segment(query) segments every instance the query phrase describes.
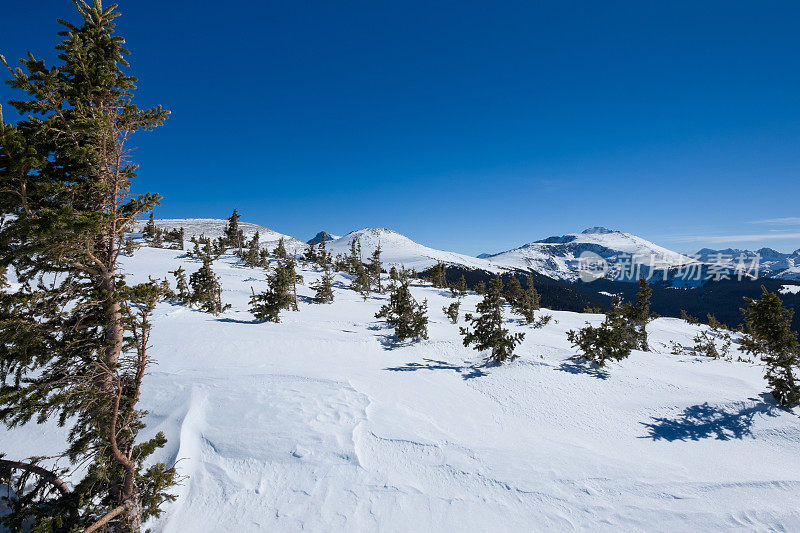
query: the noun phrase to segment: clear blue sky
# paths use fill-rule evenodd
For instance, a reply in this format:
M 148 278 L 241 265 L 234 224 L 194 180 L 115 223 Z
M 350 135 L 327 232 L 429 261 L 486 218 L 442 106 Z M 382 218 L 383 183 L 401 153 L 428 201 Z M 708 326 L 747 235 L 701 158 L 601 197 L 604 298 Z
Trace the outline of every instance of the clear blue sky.
M 387 226 L 428 245 L 472 254 L 504 250 L 536 239 L 599 225 L 632 232 L 679 251 L 694 251 L 703 246 L 770 246 L 785 252 L 800 247 L 800 5 L 797 1 L 641 2 L 408 2 L 256 1 L 222 2 L 121 0 L 120 32 L 127 38 L 134 74 L 140 78 L 139 105 L 162 104 L 173 112 L 167 126 L 137 139 L 140 174 L 136 188 L 165 195 L 158 217 L 226 217 L 235 205 L 246 219 L 304 239 L 323 229 L 339 234 L 366 226 Z M 76 20 L 68 0 L 39 0 L 35 2 L 8 2 L 1 11 L 0 50 L 11 62 L 29 50 L 52 58 L 59 18 Z M 0 102 L 13 96 L 8 86 L 1 87 Z

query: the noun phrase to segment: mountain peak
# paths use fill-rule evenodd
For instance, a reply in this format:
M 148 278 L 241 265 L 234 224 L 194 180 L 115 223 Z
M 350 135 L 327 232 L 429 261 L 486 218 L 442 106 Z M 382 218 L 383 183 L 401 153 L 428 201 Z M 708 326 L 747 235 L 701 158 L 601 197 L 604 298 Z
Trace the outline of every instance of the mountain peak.
M 315 245 L 321 243 L 323 236 L 326 241 L 331 241 L 340 237 L 331 234 L 323 230 L 319 232 L 311 239 L 306 242 L 309 244 L 313 244 Z
M 587 228 L 580 233 L 584 234 L 606 234 L 615 233 L 615 231 L 601 226 L 597 226 L 589 228 Z

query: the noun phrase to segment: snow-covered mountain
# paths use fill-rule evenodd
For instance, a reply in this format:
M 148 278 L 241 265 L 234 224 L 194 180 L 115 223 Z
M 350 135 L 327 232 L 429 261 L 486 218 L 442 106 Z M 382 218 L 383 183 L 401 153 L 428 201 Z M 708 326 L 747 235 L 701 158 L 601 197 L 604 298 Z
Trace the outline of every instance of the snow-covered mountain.
M 790 253 L 782 253 L 767 247 L 756 250 L 728 249 L 716 250 L 705 248 L 698 251 L 695 255 L 700 261 L 711 264 L 720 264 L 731 267 L 742 261 L 746 264 L 752 264 L 756 260 L 758 264 L 758 276 L 763 277 L 800 281 L 800 249 Z
M 495 265 L 502 267 L 535 271 L 554 278 L 572 281 L 579 279 L 579 258 L 582 253 L 591 252 L 608 262 L 609 267 L 606 277 L 613 278 L 626 260 L 648 266 L 652 264 L 658 268 L 673 267 L 694 262 L 692 258 L 657 245 L 645 239 L 631 234 L 600 227 L 593 227 L 577 233 L 551 237 L 530 243 L 515 249 L 487 256 L 486 260 Z
M 403 266 L 407 268 L 422 271 L 435 265 L 440 261 L 452 266 L 457 266 L 469 269 L 478 269 L 493 272 L 502 272 L 510 268 L 500 265 L 491 263 L 486 260 L 462 254 L 439 250 L 422 245 L 399 233 L 385 228 L 367 228 L 352 232 L 326 244 L 328 250 L 335 254 L 348 254 L 352 240 L 360 241 L 363 256 L 366 260 L 380 243 L 382 254 L 382 261 L 387 267 L 394 266 L 398 267 Z
M 214 239 L 223 235 L 228 221 L 224 219 L 196 218 L 186 218 L 184 219 L 158 219 L 154 220 L 155 225 L 164 230 L 184 228 L 185 237 L 188 241 L 189 237 L 202 235 Z M 272 249 L 282 237 L 288 252 L 301 254 L 307 248 L 307 244 L 293 237 L 280 233 L 265 226 L 247 222 L 240 221 L 239 226 L 245 237 L 249 239 L 257 230 L 259 234 L 259 241 L 262 245 Z M 134 227 L 135 231 L 141 231 L 147 221 L 138 221 Z
M 333 235 L 324 230 L 317 233 L 313 238 L 306 241 L 309 244 L 319 244 L 322 240 L 324 236 L 326 242 L 334 240 L 339 238 L 341 236 Z

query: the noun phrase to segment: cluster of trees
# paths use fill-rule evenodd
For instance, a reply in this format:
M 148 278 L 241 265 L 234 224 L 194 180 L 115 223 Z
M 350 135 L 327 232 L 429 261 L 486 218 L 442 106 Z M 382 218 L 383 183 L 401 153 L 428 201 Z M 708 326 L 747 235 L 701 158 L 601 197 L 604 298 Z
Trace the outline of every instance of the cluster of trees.
M 183 250 L 185 237 L 183 227 L 164 230 L 157 226 L 154 221 L 154 216 L 151 210 L 149 218 L 142 231 L 142 235 L 149 246 L 159 248 L 167 248 Z M 126 253 L 132 254 L 135 247 L 133 239 L 129 237 L 126 241 Z

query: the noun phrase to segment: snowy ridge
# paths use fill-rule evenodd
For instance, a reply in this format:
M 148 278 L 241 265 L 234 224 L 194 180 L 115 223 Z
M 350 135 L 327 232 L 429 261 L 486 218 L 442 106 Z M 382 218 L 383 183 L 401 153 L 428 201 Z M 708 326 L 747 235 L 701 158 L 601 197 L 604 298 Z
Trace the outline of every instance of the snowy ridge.
M 193 236 L 198 236 L 202 235 L 214 239 L 224 235 L 224 230 L 228 222 L 226 219 L 187 218 L 185 219 L 158 219 L 154 220 L 155 225 L 164 230 L 184 228 L 186 240 Z M 249 239 L 257 230 L 259 234 L 259 239 L 262 246 L 266 246 L 271 249 L 277 244 L 280 238 L 284 238 L 286 249 L 291 253 L 301 254 L 307 247 L 306 243 L 288 235 L 283 234 L 264 226 L 239 220 L 239 226 L 245 237 Z M 141 231 L 147 221 L 138 221 L 135 226 L 135 231 Z
M 605 259 L 612 267 L 625 257 L 632 257 L 635 262 L 649 265 L 652 257 L 655 265 L 661 267 L 670 267 L 695 262 L 690 257 L 667 249 L 635 235 L 600 227 L 593 227 L 578 233 L 551 237 L 530 243 L 515 249 L 486 256 L 487 261 L 499 266 L 533 271 L 558 279 L 573 281 L 578 279 L 579 256 L 583 252 L 593 252 Z M 612 276 L 613 268 L 607 275 Z
M 502 272 L 510 269 L 494 264 L 482 259 L 462 254 L 434 249 L 420 244 L 401 234 L 385 228 L 365 228 L 348 234 L 326 244 L 327 249 L 334 254 L 347 254 L 350 249 L 351 242 L 356 239 L 360 242 L 363 256 L 365 261 L 380 243 L 382 251 L 382 261 L 388 266 L 405 267 L 411 269 L 422 271 L 435 265 L 440 261 L 449 265 L 492 272 Z
M 800 281 L 800 249 L 790 253 L 782 253 L 770 248 L 765 247 L 754 251 L 730 248 L 717 250 L 706 248 L 699 250 L 696 254 L 701 261 L 712 264 L 720 264 L 729 267 L 735 266 L 741 259 L 746 264 L 750 264 L 758 257 L 759 276 L 781 279 Z

